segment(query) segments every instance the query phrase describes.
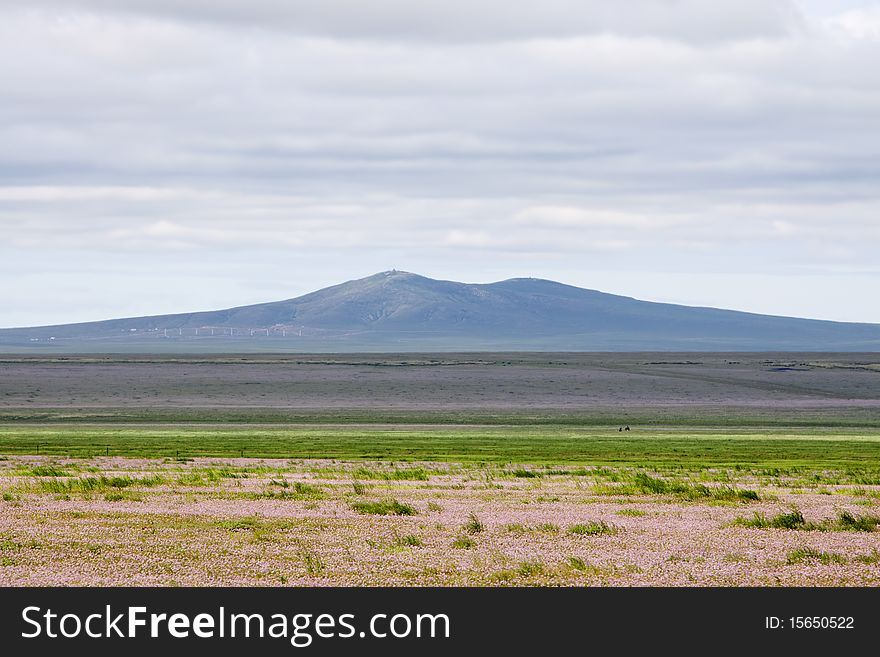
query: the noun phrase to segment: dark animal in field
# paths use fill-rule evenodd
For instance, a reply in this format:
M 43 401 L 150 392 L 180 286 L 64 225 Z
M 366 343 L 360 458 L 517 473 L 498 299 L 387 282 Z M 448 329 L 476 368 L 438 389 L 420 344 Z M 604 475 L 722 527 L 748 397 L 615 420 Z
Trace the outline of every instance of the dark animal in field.
M 627 426 L 629 425 L 625 426 L 624 430 L 626 431 L 630 431 L 631 430 L 629 426 Z

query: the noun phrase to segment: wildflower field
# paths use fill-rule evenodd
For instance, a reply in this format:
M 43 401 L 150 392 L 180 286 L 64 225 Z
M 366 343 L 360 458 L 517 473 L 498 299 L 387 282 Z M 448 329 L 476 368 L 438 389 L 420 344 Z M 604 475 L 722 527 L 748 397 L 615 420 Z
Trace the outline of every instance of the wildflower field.
M 880 583 L 880 370 L 875 354 L 761 354 L 649 354 L 287 355 L 184 357 L 106 356 L 0 358 L 0 585 L 597 586 L 873 586 Z
M 622 439 L 614 426 L 580 431 L 569 428 L 398 429 L 376 428 L 163 429 L 59 427 L 4 428 L 0 439 L 0 585 L 551 585 L 700 585 L 866 586 L 880 583 L 880 435 L 867 432 L 757 433 L 648 431 Z M 322 440 L 339 458 L 235 456 L 235 452 L 312 451 Z M 523 460 L 524 444 L 539 440 L 538 457 Z M 55 454 L 24 454 L 32 443 Z

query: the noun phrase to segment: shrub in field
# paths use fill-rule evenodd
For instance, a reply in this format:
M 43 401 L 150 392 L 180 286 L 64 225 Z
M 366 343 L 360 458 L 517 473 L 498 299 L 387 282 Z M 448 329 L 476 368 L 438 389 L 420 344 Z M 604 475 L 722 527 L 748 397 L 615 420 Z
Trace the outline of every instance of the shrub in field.
M 456 538 L 453 542 L 453 547 L 459 549 L 470 549 L 476 546 L 476 542 L 468 536 L 462 536 Z
M 410 505 L 394 500 L 384 500 L 375 502 L 359 502 L 352 504 L 352 509 L 358 513 L 374 515 L 397 515 L 410 516 L 418 514 L 416 509 Z

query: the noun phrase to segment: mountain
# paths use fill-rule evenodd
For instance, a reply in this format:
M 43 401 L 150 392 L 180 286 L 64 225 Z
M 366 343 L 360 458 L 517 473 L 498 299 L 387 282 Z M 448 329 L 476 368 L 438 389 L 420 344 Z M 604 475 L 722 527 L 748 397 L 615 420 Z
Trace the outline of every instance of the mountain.
M 0 351 L 44 350 L 65 351 L 475 351 L 479 350 L 594 351 L 880 351 L 880 325 L 819 321 L 642 301 L 540 279 L 519 278 L 488 284 L 468 284 L 432 279 L 406 272 L 390 271 L 326 288 L 294 299 L 212 311 L 121 319 L 54 326 L 0 330 Z

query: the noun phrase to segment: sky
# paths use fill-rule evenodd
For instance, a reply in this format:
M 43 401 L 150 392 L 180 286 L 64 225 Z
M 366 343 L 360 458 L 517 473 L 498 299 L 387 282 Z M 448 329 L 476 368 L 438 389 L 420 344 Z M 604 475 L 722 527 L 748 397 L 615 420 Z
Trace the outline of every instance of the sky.
M 642 299 L 843 321 L 880 321 L 880 3 L 849 0 L 546 0 L 534 4 L 492 0 L 33 0 L 0 2 L 0 327 L 26 326 L 209 309 L 284 299 L 393 268 L 442 279 L 481 283 L 528 275 Z

